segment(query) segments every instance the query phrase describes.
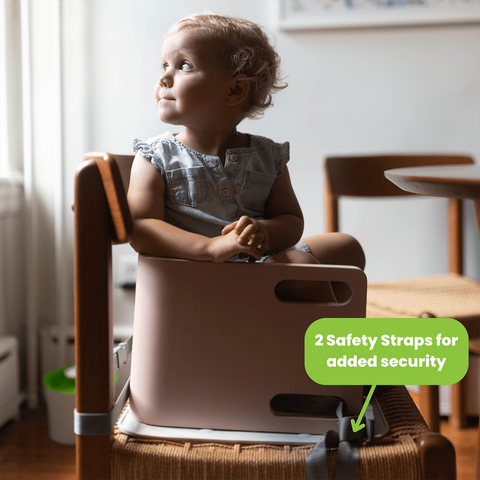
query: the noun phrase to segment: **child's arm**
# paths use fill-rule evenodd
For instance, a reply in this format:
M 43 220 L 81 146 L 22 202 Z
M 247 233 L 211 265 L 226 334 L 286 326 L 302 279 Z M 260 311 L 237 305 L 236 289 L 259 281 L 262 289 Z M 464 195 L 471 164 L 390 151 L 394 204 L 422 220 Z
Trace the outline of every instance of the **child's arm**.
M 238 234 L 233 231 L 227 235 L 211 238 L 185 231 L 164 221 L 164 207 L 165 183 L 159 171 L 149 160 L 137 154 L 133 163 L 128 194 L 128 202 L 133 221 L 133 236 L 131 244 L 137 252 L 154 256 L 180 258 L 203 261 L 223 262 L 238 254 L 244 254 L 260 259 L 261 253 L 251 246 L 238 242 Z
M 285 165 L 282 173 L 276 180 L 273 185 L 268 199 L 266 203 L 265 219 L 257 220 L 244 216 L 237 221 L 225 227 L 222 233 L 226 235 L 233 231 L 239 235 L 238 241 L 243 245 L 249 245 L 262 251 L 279 252 L 291 247 L 299 241 L 303 232 L 304 225 L 302 212 L 291 183 L 287 167 Z

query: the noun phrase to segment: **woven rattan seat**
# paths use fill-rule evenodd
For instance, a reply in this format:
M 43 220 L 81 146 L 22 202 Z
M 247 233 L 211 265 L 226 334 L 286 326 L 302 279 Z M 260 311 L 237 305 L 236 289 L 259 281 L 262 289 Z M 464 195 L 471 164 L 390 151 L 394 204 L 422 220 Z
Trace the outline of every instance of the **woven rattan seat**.
M 184 442 L 170 442 L 129 437 L 116 427 L 111 457 L 111 466 L 112 478 L 119 480 L 137 478 L 144 480 L 169 480 L 176 478 L 195 480 L 248 479 L 268 480 L 277 479 L 306 479 L 305 460 L 314 445 L 296 446 L 208 444 Z M 413 480 L 422 478 L 421 463 L 416 438 L 429 431 L 424 421 L 404 386 L 378 388 L 378 400 L 390 426 L 390 433 L 377 444 L 360 446 L 360 460 L 357 478 L 367 480 L 380 479 Z M 336 450 L 330 450 L 329 465 L 333 467 L 336 456 Z
M 423 313 L 428 312 L 439 318 L 455 318 L 465 325 L 471 337 L 478 336 L 480 321 L 480 284 L 460 275 L 451 273 L 450 274 L 378 283 L 369 284 L 367 292 L 367 317 L 377 317 L 396 318 L 400 317 L 411 318 L 420 317 Z

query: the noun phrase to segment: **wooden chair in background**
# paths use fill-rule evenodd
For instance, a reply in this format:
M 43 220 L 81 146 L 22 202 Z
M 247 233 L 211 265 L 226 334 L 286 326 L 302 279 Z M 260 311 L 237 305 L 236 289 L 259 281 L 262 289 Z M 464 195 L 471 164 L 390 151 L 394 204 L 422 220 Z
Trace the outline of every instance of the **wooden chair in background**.
M 133 230 L 126 195 L 133 156 L 113 156 L 102 152 L 86 155 L 87 160 L 78 168 L 75 180 L 75 315 L 76 383 L 76 409 L 79 414 L 108 414 L 114 406 L 112 292 L 112 243 L 127 243 Z M 305 478 L 305 460 L 313 445 L 297 447 L 268 445 L 235 445 L 219 444 L 207 446 L 190 442 L 176 442 L 128 437 L 117 429 L 107 425 L 107 431 L 83 433 L 77 435 L 77 471 L 79 480 L 90 479 L 164 479 L 168 478 L 201 479 L 254 478 L 271 479 L 279 477 L 297 479 Z M 360 447 L 360 462 L 357 478 L 364 480 L 376 478 L 389 479 L 455 479 L 455 455 L 452 444 L 443 436 L 430 432 L 404 387 L 378 387 L 378 399 L 390 427 L 390 433 L 377 445 L 364 445 Z M 318 280 L 329 280 L 332 276 L 351 285 L 352 276 L 363 278 L 363 284 L 355 283 L 356 315 L 364 316 L 366 281 L 362 272 L 353 267 L 261 265 L 262 269 L 289 270 L 284 278 L 291 278 L 289 272 L 318 271 Z M 235 276 L 232 264 L 217 264 L 219 274 L 228 276 L 230 285 Z M 315 319 L 322 317 L 322 310 L 315 311 Z M 262 287 L 251 282 L 254 288 Z
M 449 273 L 444 275 L 370 284 L 367 289 L 367 318 L 424 317 L 453 318 L 459 321 L 467 328 L 470 338 L 478 338 L 480 333 L 480 284 L 463 276 L 463 242 L 462 201 L 457 199 L 449 199 Z M 329 157 L 324 159 L 326 222 L 326 232 L 339 232 L 339 199 L 343 197 L 387 197 L 413 195 L 400 189 L 384 177 L 384 171 L 389 169 L 416 166 L 455 164 L 470 164 L 474 162 L 470 157 L 447 155 L 376 155 L 366 156 Z M 420 386 L 419 399 L 420 410 L 432 431 L 439 432 L 439 386 Z M 464 381 L 452 386 L 452 407 L 451 422 L 458 427 L 466 426 Z

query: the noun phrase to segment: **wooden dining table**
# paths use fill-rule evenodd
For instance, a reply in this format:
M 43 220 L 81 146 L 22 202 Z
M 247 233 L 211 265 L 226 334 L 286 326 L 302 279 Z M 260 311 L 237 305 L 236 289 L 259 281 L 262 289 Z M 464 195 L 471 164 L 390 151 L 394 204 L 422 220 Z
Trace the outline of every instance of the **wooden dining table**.
M 475 209 L 476 223 L 480 240 L 480 164 L 470 164 L 468 165 L 456 165 L 424 166 L 392 169 L 385 171 L 385 177 L 402 189 L 408 192 L 431 196 L 444 197 L 460 199 L 469 199 L 473 201 Z M 475 480 L 480 480 L 480 426 L 479 431 L 477 450 L 477 462 Z M 471 342 L 470 350 L 480 354 L 480 350 L 477 351 L 478 343 Z
M 385 171 L 385 177 L 395 184 L 403 190 L 413 193 L 432 196 L 462 199 L 469 199 L 473 201 L 475 209 L 477 228 L 480 236 L 480 164 L 470 164 L 468 165 L 447 165 L 425 166 L 392 169 Z

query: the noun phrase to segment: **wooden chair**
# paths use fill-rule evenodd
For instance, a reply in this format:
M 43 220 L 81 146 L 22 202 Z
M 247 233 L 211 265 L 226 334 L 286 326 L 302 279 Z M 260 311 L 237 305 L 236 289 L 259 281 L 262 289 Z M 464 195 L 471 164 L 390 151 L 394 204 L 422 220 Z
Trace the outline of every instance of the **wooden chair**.
M 476 465 L 475 480 L 480 480 L 480 426 L 479 424 L 478 433 L 478 437 L 476 453 Z M 477 356 L 480 356 L 480 340 L 475 340 L 470 342 L 470 353 Z
M 132 232 L 132 224 L 125 195 L 133 156 L 113 156 L 103 152 L 86 155 L 87 160 L 78 168 L 75 180 L 75 317 L 76 379 L 76 409 L 79 415 L 90 414 L 90 418 L 104 423 L 104 416 L 114 408 L 113 349 L 111 250 L 112 243 L 127 242 Z M 128 437 L 117 429 L 102 426 L 99 431 L 77 434 L 77 471 L 79 479 L 162 479 L 181 478 L 190 480 L 201 479 L 257 478 L 262 479 L 290 478 L 299 479 L 306 477 L 305 460 L 313 445 L 302 446 L 205 444 L 192 442 L 177 442 Z M 364 445 L 360 449 L 359 479 L 431 479 L 455 479 L 455 456 L 452 444 L 441 435 L 430 432 L 404 387 L 377 387 L 379 403 L 390 426 L 388 436 L 377 445 Z M 364 313 L 366 281 L 362 272 L 354 267 L 308 266 L 291 266 L 284 267 L 296 271 L 318 269 L 319 279 L 329 279 L 334 271 L 338 278 L 351 284 L 352 276 L 364 279 L 353 287 L 353 295 L 357 297 L 359 316 Z M 236 265 L 218 264 L 219 274 L 225 272 Z M 335 459 L 335 451 L 329 451 L 329 458 Z M 315 319 L 322 316 L 320 309 Z
M 472 339 L 478 337 L 480 332 L 480 284 L 463 277 L 463 255 L 462 200 L 449 199 L 449 273 L 445 275 L 419 278 L 411 280 L 395 281 L 369 284 L 367 291 L 367 318 L 424 317 L 453 318 L 463 323 Z M 339 198 L 344 197 L 384 197 L 412 195 L 400 189 L 385 178 L 384 171 L 389 169 L 416 166 L 455 164 L 470 164 L 474 162 L 470 157 L 447 155 L 377 155 L 371 156 L 328 157 L 324 159 L 326 214 L 326 232 L 339 232 Z M 439 432 L 439 401 L 438 386 L 421 386 L 419 394 L 420 409 L 431 430 Z M 451 422 L 458 427 L 466 426 L 463 386 L 464 381 L 452 386 L 452 409 Z

